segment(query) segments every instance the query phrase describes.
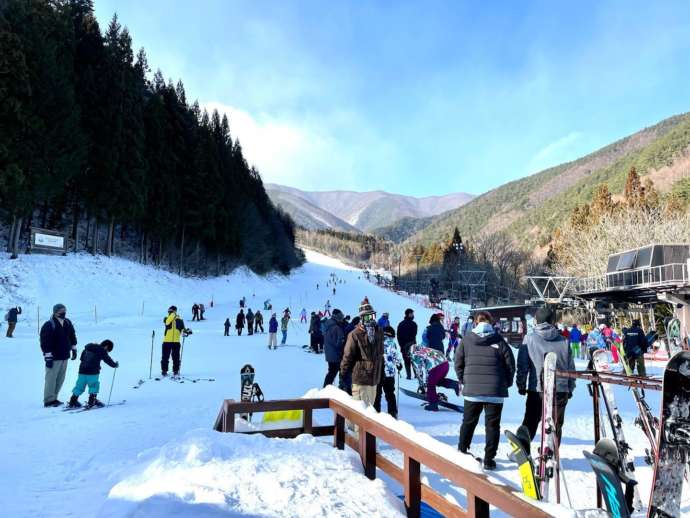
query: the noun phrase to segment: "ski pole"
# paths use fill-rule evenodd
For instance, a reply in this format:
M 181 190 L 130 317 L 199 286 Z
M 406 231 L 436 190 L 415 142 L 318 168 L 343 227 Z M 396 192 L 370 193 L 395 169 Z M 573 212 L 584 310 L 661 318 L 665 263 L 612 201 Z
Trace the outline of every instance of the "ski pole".
M 111 383 L 109 395 L 107 403 L 106 407 L 107 406 L 109 406 L 111 400 L 112 392 L 114 384 L 116 372 L 117 372 L 117 368 L 116 368 L 114 369 L 113 370 L 113 377 Z
M 400 370 L 398 370 L 397 373 L 397 393 L 396 402 L 398 406 L 398 412 L 399 414 L 400 403 L 400 399 L 399 395 L 400 389 Z
M 152 367 L 153 351 L 155 334 L 155 330 L 152 330 L 151 346 L 150 361 L 149 379 L 152 379 Z

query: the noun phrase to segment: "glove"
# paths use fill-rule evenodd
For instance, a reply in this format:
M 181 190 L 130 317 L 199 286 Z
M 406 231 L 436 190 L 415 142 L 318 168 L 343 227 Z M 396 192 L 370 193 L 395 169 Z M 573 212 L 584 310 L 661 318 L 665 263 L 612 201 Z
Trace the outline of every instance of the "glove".
M 119 362 L 116 361 L 115 364 L 115 368 L 119 368 Z
M 525 388 L 519 388 L 518 391 L 519 395 L 524 396 L 528 393 L 527 392 Z
M 46 353 L 45 352 L 44 357 L 46 368 L 51 369 L 53 366 L 53 357 L 52 353 Z
M 76 348 L 73 348 L 71 351 L 71 360 L 76 360 L 77 356 L 77 352 Z

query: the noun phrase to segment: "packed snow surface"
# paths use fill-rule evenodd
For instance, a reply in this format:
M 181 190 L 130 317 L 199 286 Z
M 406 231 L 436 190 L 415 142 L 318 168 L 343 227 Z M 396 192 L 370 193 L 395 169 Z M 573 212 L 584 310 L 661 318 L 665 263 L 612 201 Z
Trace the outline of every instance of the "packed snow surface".
M 368 283 L 361 272 L 320 254 L 307 252 L 308 263 L 288 277 L 276 276 L 261 278 L 243 269 L 215 279 L 181 278 L 173 274 L 120 259 L 85 255 L 0 257 L 0 310 L 3 314 L 10 305 L 20 304 L 24 310 L 12 340 L 0 336 L 1 389 L 0 438 L 3 468 L 0 478 L 0 500 L 4 517 L 37 516 L 397 516 L 405 511 L 398 500 L 403 488 L 383 475 L 374 483 L 365 478 L 355 453 L 333 450 L 328 439 L 302 436 L 294 440 L 270 440 L 260 436 L 215 433 L 211 429 L 224 398 L 239 399 L 239 369 L 250 362 L 267 399 L 285 399 L 317 394 L 327 369 L 323 356 L 305 353 L 301 346 L 308 343 L 307 325 L 299 322 L 299 311 L 324 309 L 325 301 L 353 316 L 365 294 L 378 312 L 388 311 L 396 325 L 407 306 L 414 308 L 421 332 L 433 310 Z M 80 352 L 84 344 L 109 338 L 116 342 L 112 357 L 121 363 L 116 372 L 103 365 L 99 398 L 106 401 L 112 386 L 112 401 L 126 404 L 76 414 L 42 407 L 44 365 L 38 344 L 37 329 L 57 302 L 64 303 L 76 329 Z M 580 382 L 567 408 L 561 456 L 574 507 L 583 515 L 594 515 L 595 478 L 581 451 L 592 449 L 593 427 L 591 401 L 585 385 Z M 401 394 L 399 423 L 385 414 L 376 418 L 478 472 L 482 468 L 455 452 L 461 415 L 451 411 L 425 412 L 418 401 Z M 169 305 L 176 304 L 193 334 L 184 342 L 182 373 L 187 379 L 212 378 L 216 381 L 180 382 L 148 379 L 153 344 L 152 376 L 159 375 L 163 317 Z M 277 315 L 290 306 L 293 316 L 286 345 L 269 352 L 266 334 L 235 336 L 234 321 L 243 295 L 249 308 L 262 310 L 266 331 L 270 315 L 262 306 L 269 298 Z M 633 423 L 636 411 L 631 394 L 621 386 L 614 389 L 633 454 L 643 501 L 647 502 L 652 473 L 642 459 L 647 439 Z M 498 483 L 520 487 L 515 465 L 506 458 L 510 447 L 502 440 L 497 457 L 498 469 L 489 476 Z M 503 428 L 515 430 L 521 422 L 525 403 L 513 386 L 503 411 Z M 453 501 L 466 505 L 465 492 L 429 471 L 423 471 L 424 480 Z M 70 362 L 60 399 L 66 402 L 77 377 L 78 363 Z M 206 304 L 206 321 L 191 322 L 191 307 L 194 302 Z M 477 456 L 483 454 L 484 432 L 480 421 L 471 451 Z M 401 454 L 379 443 L 380 453 L 402 465 Z M 329 410 L 315 413 L 318 422 L 332 422 Z M 228 316 L 233 326 L 230 337 L 223 337 L 223 323 Z M 648 400 L 656 412 L 659 404 L 658 394 L 648 391 Z M 338 281 L 336 295 L 326 284 L 333 273 Z M 553 513 L 565 516 L 574 514 L 551 506 Z M 660 363 L 649 369 L 654 376 L 662 373 Z M 690 513 L 690 503 L 684 494 L 683 513 Z M 402 379 L 402 385 L 414 390 L 416 383 Z M 531 447 L 536 451 L 539 435 Z M 452 310 L 463 315 L 461 306 Z

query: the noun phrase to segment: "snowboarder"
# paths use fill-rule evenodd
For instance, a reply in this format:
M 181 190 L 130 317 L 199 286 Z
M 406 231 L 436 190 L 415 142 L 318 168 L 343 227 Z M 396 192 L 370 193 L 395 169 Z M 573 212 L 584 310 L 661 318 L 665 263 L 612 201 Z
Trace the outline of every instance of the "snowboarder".
M 384 312 L 378 321 L 378 324 L 381 329 L 385 329 L 385 328 L 390 326 L 389 316 L 389 312 Z
M 103 361 L 112 368 L 118 368 L 119 364 L 110 357 L 109 353 L 113 351 L 114 345 L 111 340 L 106 339 L 99 344 L 93 343 L 87 344 L 81 354 L 80 361 L 79 373 L 75 387 L 72 391 L 72 395 L 68 404 L 68 408 L 78 408 L 82 406 L 78 399 L 84 392 L 88 385 L 89 396 L 87 407 L 104 407 L 103 403 L 97 399 L 100 385 L 99 380 L 100 368 L 100 362 Z
M 397 331 L 397 338 L 403 357 L 406 374 L 406 379 L 411 379 L 411 371 L 410 348 L 417 340 L 417 336 L 418 328 L 416 322 L 414 322 L 414 311 L 410 308 L 405 310 L 404 319 L 398 324 Z
M 66 307 L 62 304 L 56 304 L 53 308 L 53 314 L 50 320 L 45 322 L 40 331 L 40 344 L 45 364 L 44 407 L 53 407 L 63 405 L 57 398 L 64 382 L 68 359 L 76 360 L 77 354 L 77 340 L 74 327 L 70 320 L 66 318 Z
M 8 328 L 6 333 L 6 337 L 13 338 L 13 333 L 17 323 L 18 315 L 22 313 L 22 310 L 20 306 L 16 306 L 9 309 L 6 315 L 6 319 L 8 323 Z
M 239 336 L 241 336 L 245 323 L 245 317 L 243 309 L 240 309 L 240 312 L 237 314 L 236 319 L 236 323 L 235 327 Z
M 345 343 L 344 322 L 344 316 L 341 310 L 335 309 L 331 318 L 327 320 L 324 324 L 323 342 L 324 346 L 325 359 L 328 365 L 328 370 L 324 380 L 323 387 L 332 384 L 340 370 L 340 365 L 343 356 Z M 340 377 L 339 384 L 344 390 L 348 391 L 348 381 Z
M 459 383 L 463 385 L 464 412 L 460 432 L 458 449 L 463 453 L 467 453 L 470 447 L 475 429 L 482 411 L 485 415 L 485 429 L 486 443 L 483 464 L 485 469 L 492 470 L 496 468 L 495 457 L 500 438 L 500 424 L 504 398 L 508 398 L 508 388 L 513 384 L 515 373 L 515 359 L 510 347 L 500 335 L 493 330 L 491 314 L 483 311 L 476 313 L 476 325 L 462 340 L 457 350 L 455 360 L 455 368 Z
M 330 300 L 327 300 L 326 304 L 325 304 L 323 316 L 331 316 L 331 307 Z
M 224 323 L 224 336 L 229 336 L 229 332 L 231 325 L 229 318 L 226 318 L 225 322 Z
M 430 317 L 429 324 L 425 331 L 427 346 L 438 351 L 445 354 L 444 345 L 443 341 L 444 341 L 446 332 L 441 322 L 441 318 L 438 314 L 434 314 Z
M 192 307 L 192 312 L 193 316 L 192 321 L 199 321 L 199 305 L 196 303 L 194 303 Z
M 253 335 L 254 331 L 254 314 L 251 309 L 249 307 L 246 316 L 246 322 L 248 331 L 248 335 Z
M 648 349 L 649 345 L 645 334 L 640 325 L 640 321 L 636 319 L 632 321 L 632 326 L 628 329 L 624 331 L 624 338 L 623 343 L 625 358 L 630 368 L 630 373 L 633 373 L 637 368 L 637 374 L 641 376 L 646 376 L 646 372 L 644 356 Z
M 254 333 L 258 333 L 259 329 L 262 334 L 264 333 L 263 322 L 263 316 L 260 310 L 257 310 L 254 316 Z
M 455 353 L 455 351 L 459 343 L 460 327 L 460 317 L 455 317 L 453 322 L 450 327 L 449 334 L 449 338 L 448 347 L 446 351 L 446 356 L 450 362 L 451 359 L 451 352 Z
M 360 321 L 356 328 L 351 332 L 347 339 L 340 367 L 340 379 L 344 380 L 351 372 L 352 386 L 352 398 L 370 405 L 374 403 L 376 395 L 376 388 L 380 381 L 382 375 L 384 347 L 382 330 L 377 326 L 374 309 L 366 297 L 359 308 Z
M 285 310 L 285 311 L 282 318 L 281 319 L 281 332 L 282 334 L 281 345 L 285 345 L 286 344 L 288 328 L 289 323 L 290 319 L 290 314 L 288 310 Z
M 277 349 L 277 340 L 278 322 L 276 317 L 276 313 L 273 313 L 269 321 L 269 340 L 268 345 L 269 349 L 274 348 L 272 349 Z
M 163 319 L 165 325 L 164 338 L 162 346 L 161 369 L 161 373 L 163 377 L 167 376 L 170 356 L 172 356 L 173 372 L 175 376 L 179 376 L 180 364 L 180 341 L 181 335 L 185 328 L 184 321 L 177 314 L 177 307 L 173 305 L 169 307 L 167 317 Z
M 423 408 L 428 411 L 438 411 L 438 402 L 439 398 L 436 387 L 439 386 L 453 389 L 459 396 L 459 386 L 457 381 L 445 378 L 449 371 L 449 364 L 443 352 L 425 346 L 420 344 L 414 344 L 411 348 L 410 354 L 412 363 L 421 388 L 426 391 L 427 405 Z
M 307 323 L 307 313 L 306 308 L 302 308 L 301 312 L 300 313 L 300 323 Z
M 388 413 L 397 420 L 398 410 L 395 391 L 396 383 L 396 377 L 403 366 L 403 358 L 398 345 L 395 340 L 395 332 L 392 327 L 388 326 L 383 329 L 384 339 L 384 366 L 381 380 L 378 385 L 374 404 L 374 408 L 379 412 L 381 411 L 381 403 L 382 395 L 385 394 Z
M 557 370 L 575 370 L 575 366 L 571 351 L 564 338 L 555 326 L 557 315 L 550 307 L 544 306 L 537 310 L 535 316 L 536 325 L 532 332 L 525 336 L 523 343 L 519 348 L 517 367 L 517 383 L 519 395 L 527 395 L 525 412 L 522 424 L 528 428 L 531 440 L 533 440 L 542 416 L 542 401 L 543 389 L 541 381 L 541 374 L 543 370 L 543 360 L 545 355 L 550 352 L 555 352 L 557 356 Z M 560 444 L 561 433 L 566 405 L 575 387 L 575 379 L 558 377 L 556 383 L 556 435 Z

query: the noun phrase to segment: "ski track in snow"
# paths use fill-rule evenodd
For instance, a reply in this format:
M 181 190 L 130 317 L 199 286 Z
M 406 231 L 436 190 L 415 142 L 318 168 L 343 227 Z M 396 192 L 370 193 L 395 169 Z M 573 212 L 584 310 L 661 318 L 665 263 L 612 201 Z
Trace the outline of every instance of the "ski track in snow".
M 5 253 L 0 255 L 0 312 L 19 302 L 24 310 L 12 340 L 0 337 L 0 364 L 5 367 L 1 381 L 4 411 L 0 415 L 0 440 L 4 469 L 0 481 L 0 497 L 4 516 L 219 516 L 390 516 L 403 515 L 400 486 L 379 471 L 380 479 L 373 483 L 364 478 L 358 458 L 352 451 L 337 452 L 327 440 L 307 436 L 291 441 L 210 432 L 223 398 L 239 398 L 239 368 L 251 362 L 267 399 L 294 398 L 321 387 L 327 366 L 322 355 L 303 353 L 301 345 L 308 343 L 307 325 L 299 323 L 299 311 L 322 309 L 326 300 L 352 316 L 366 294 L 379 314 L 387 310 L 396 324 L 406 307 L 414 307 L 421 332 L 432 311 L 366 282 L 359 271 L 318 253 L 307 252 L 308 263 L 290 276 L 259 277 L 244 269 L 216 279 L 190 279 L 121 259 L 75 255 L 65 257 L 32 255 L 10 261 Z M 110 338 L 116 343 L 112 356 L 119 362 L 111 401 L 127 400 L 127 404 L 92 412 L 72 413 L 42 408 L 43 364 L 36 331 L 56 302 L 64 303 L 76 328 L 80 352 L 85 343 Z M 591 517 L 594 506 L 595 478 L 581 451 L 593 449 L 591 401 L 584 383 L 580 382 L 567 408 L 561 457 L 574 508 Z M 214 382 L 183 383 L 148 380 L 152 329 L 155 333 L 153 375 L 159 374 L 163 318 L 169 305 L 175 304 L 194 334 L 185 341 L 182 363 L 183 376 L 215 378 Z M 233 322 L 243 295 L 252 309 L 262 310 L 266 330 L 270 314 L 263 310 L 263 301 L 270 298 L 277 315 L 290 305 L 293 316 L 286 346 L 269 352 L 266 334 L 223 337 L 223 322 L 227 316 Z M 401 395 L 399 418 L 455 449 L 461 417 L 456 411 L 424 412 L 418 400 Z M 642 458 L 648 440 L 632 422 L 637 413 L 632 395 L 622 386 L 613 388 L 633 452 L 643 501 L 647 504 L 652 473 Z M 498 469 L 490 475 L 495 481 L 518 488 L 519 480 L 514 464 L 507 460 L 509 446 L 502 437 L 497 457 Z M 503 428 L 515 430 L 521 422 L 525 403 L 513 386 L 503 411 Z M 465 493 L 427 470 L 422 474 L 435 489 L 464 506 Z M 76 380 L 79 363 L 71 361 L 60 397 L 65 402 Z M 114 371 L 103 364 L 100 399 L 107 400 Z M 191 306 L 195 301 L 206 304 L 206 322 L 191 322 Z M 481 420 L 471 449 L 476 456 L 483 454 L 484 432 Z M 332 271 L 347 283 L 338 285 L 335 297 L 325 285 Z M 402 464 L 401 455 L 380 443 L 382 454 Z M 658 413 L 659 393 L 646 391 L 651 408 Z M 316 421 L 332 422 L 328 410 L 314 413 Z M 683 496 L 683 513 L 690 513 L 687 487 Z M 648 371 L 660 376 L 663 365 L 654 363 Z M 562 517 L 574 514 L 562 508 L 551 509 Z M 416 389 L 416 382 L 403 380 L 403 386 Z M 147 381 L 137 389 L 132 389 L 139 379 Z M 538 446 L 539 435 L 532 445 L 533 454 Z

